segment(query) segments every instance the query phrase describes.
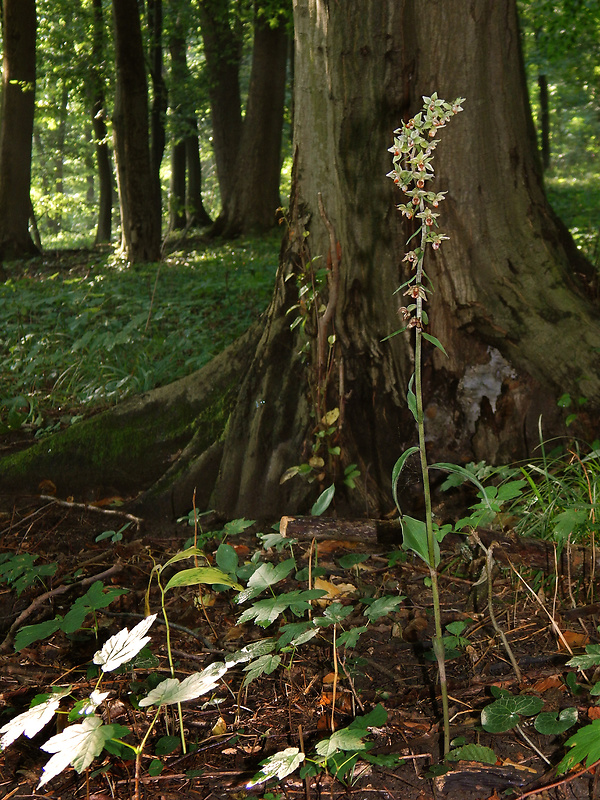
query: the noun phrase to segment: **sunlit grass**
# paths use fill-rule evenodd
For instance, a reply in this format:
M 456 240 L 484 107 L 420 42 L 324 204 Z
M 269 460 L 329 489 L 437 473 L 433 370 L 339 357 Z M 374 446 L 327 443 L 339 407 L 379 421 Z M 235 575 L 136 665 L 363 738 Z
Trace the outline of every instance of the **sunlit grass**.
M 6 265 L 10 280 L 0 286 L 0 419 L 14 428 L 26 421 L 39 429 L 55 423 L 57 412 L 67 416 L 93 409 L 177 379 L 201 367 L 248 328 L 265 309 L 271 297 L 280 243 L 280 232 L 261 239 L 242 239 L 222 245 L 199 246 L 172 254 L 161 264 L 144 264 L 126 268 L 122 260 L 113 256 L 82 253 L 30 262 L 24 273 L 22 265 Z

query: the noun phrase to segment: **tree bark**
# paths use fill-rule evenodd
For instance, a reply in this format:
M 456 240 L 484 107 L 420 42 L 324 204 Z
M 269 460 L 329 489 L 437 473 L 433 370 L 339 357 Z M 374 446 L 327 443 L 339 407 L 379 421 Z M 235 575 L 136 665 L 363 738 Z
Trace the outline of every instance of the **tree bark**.
M 546 75 L 540 73 L 538 77 L 539 100 L 540 106 L 540 134 L 542 162 L 544 170 L 550 169 L 550 124 L 549 103 L 548 80 Z
M 139 14 L 136 0 L 113 0 L 117 83 L 113 123 L 118 167 L 118 180 L 124 248 L 130 261 L 159 261 L 161 249 L 161 228 L 160 205 L 154 172 L 151 165 L 148 124 L 148 104 L 144 57 Z
M 411 2 L 348 2 L 342 7 L 317 0 L 295 0 L 295 173 L 291 205 L 290 246 L 281 266 L 269 320 L 231 419 L 212 504 L 235 514 L 266 514 L 300 509 L 308 494 L 299 476 L 279 486 L 284 469 L 308 461 L 322 410 L 341 409 L 333 443 L 341 448 L 340 462 L 327 464 L 319 488 L 337 481 L 346 463 L 358 463 L 362 477 L 338 507 L 371 514 L 391 511 L 390 476 L 394 461 L 415 439 L 414 422 L 404 399 L 413 370 L 410 334 L 381 341 L 400 326 L 394 290 L 406 277 L 400 267 L 410 226 L 403 226 L 394 205 L 402 199 L 380 176 L 388 172 L 393 129 L 421 108 L 421 96 L 436 91 L 445 98 L 466 97 L 465 112 L 450 125 L 436 154 L 437 189 L 450 191 L 442 208 L 441 229 L 451 237 L 425 267 L 436 288 L 429 306 L 430 332 L 444 343 L 450 359 L 431 346 L 425 357 L 427 433 L 432 458 L 462 463 L 475 459 L 500 464 L 530 455 L 538 442 L 538 418 L 543 414 L 543 434 L 568 434 L 556 407 L 556 398 L 565 390 L 589 399 L 588 433 L 598 430 L 593 411 L 600 403 L 600 318 L 578 275 L 589 269 L 545 199 L 525 83 L 515 3 L 430 2 L 424 15 Z M 316 425 L 308 415 L 317 357 L 313 340 L 313 375 L 298 362 L 299 341 L 290 332 L 288 311 L 295 301 L 292 283 L 313 256 L 332 261 L 341 255 L 333 321 L 326 335 L 336 335 L 325 405 L 317 406 Z M 336 234 L 334 246 L 317 206 L 319 192 Z
M 0 259 L 14 259 L 33 255 L 39 252 L 30 235 L 28 226 L 31 205 L 30 194 L 32 141 L 35 100 L 35 79 L 36 13 L 35 0 L 4 0 L 2 17 L 3 45 L 2 114 L 0 128 Z
M 440 228 L 451 238 L 424 265 L 435 289 L 428 302 L 429 332 L 444 343 L 449 359 L 432 346 L 424 350 L 425 415 L 429 454 L 433 460 L 506 462 L 530 456 L 537 444 L 540 413 L 544 435 L 570 435 L 555 401 L 564 392 L 589 398 L 575 433 L 597 437 L 600 400 L 600 314 L 584 288 L 588 267 L 545 200 L 520 51 L 515 1 L 482 5 L 474 0 L 430 0 L 425 14 L 410 0 L 350 0 L 342 5 L 319 0 L 295 0 L 295 152 L 289 220 L 273 298 L 256 340 L 239 347 L 247 349 L 230 417 L 213 446 L 189 442 L 182 456 L 144 497 L 150 504 L 169 496 L 174 514 L 189 508 L 194 485 L 202 490 L 202 507 L 217 508 L 232 516 L 268 516 L 301 512 L 327 484 L 336 483 L 336 513 L 376 516 L 392 512 L 391 469 L 398 456 L 417 440 L 414 420 L 406 404 L 406 389 L 414 369 L 410 332 L 383 340 L 400 326 L 395 290 L 405 279 L 405 243 L 412 230 L 394 207 L 403 198 L 388 178 L 393 130 L 421 108 L 423 95 L 436 91 L 445 98 L 466 97 L 465 110 L 443 131 L 435 157 L 435 191 L 449 191 L 440 209 Z M 280 482 L 289 467 L 309 464 L 315 481 L 309 485 L 299 476 Z M 357 463 L 361 473 L 355 489 L 345 489 L 344 468 Z M 407 481 L 399 490 L 409 508 L 421 493 Z M 147 446 L 153 427 L 146 425 L 143 436 Z M 291 327 L 298 314 L 307 324 Z M 328 288 L 317 283 L 326 272 Z

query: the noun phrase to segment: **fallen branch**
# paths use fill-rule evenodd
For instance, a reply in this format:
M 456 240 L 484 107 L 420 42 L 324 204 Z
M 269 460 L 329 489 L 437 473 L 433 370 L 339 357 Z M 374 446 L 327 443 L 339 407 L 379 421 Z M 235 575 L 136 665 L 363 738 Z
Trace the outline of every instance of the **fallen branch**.
M 143 519 L 134 515 L 130 514 L 126 512 L 112 509 L 107 509 L 91 504 L 61 500 L 52 496 L 44 495 L 40 495 L 40 499 L 51 502 L 69 508 L 78 508 L 87 511 L 94 511 L 103 514 L 121 516 L 133 522 L 139 527 L 143 521 Z

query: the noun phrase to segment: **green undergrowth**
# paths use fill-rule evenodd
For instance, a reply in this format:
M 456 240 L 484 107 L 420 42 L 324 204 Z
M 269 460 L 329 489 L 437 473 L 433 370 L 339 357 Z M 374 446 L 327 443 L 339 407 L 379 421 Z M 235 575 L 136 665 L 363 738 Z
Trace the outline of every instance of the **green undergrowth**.
M 246 330 L 266 308 L 271 297 L 280 243 L 279 231 L 269 236 L 224 243 L 185 243 L 160 264 L 143 264 L 132 267 L 113 255 L 82 251 L 51 255 L 23 264 L 8 264 L 9 281 L 0 285 L 0 424 L 4 431 L 26 426 L 45 433 L 95 409 L 170 382 L 200 368 Z
M 549 201 L 554 209 L 569 229 L 578 247 L 587 258 L 598 268 L 600 263 L 600 181 L 596 173 L 587 173 L 582 175 L 566 177 L 558 174 L 547 175 L 546 186 Z

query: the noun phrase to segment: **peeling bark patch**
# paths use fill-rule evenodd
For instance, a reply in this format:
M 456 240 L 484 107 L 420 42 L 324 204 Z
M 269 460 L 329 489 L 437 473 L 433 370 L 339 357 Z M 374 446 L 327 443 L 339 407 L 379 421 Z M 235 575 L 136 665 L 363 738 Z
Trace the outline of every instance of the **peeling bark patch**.
M 487 398 L 492 409 L 495 413 L 497 399 L 500 395 L 503 382 L 506 378 L 514 377 L 514 371 L 510 365 L 495 348 L 488 347 L 489 361 L 484 364 L 471 365 L 467 368 L 458 386 L 458 399 L 464 413 L 469 433 L 475 431 L 475 425 L 481 414 L 481 406 L 483 398 Z

